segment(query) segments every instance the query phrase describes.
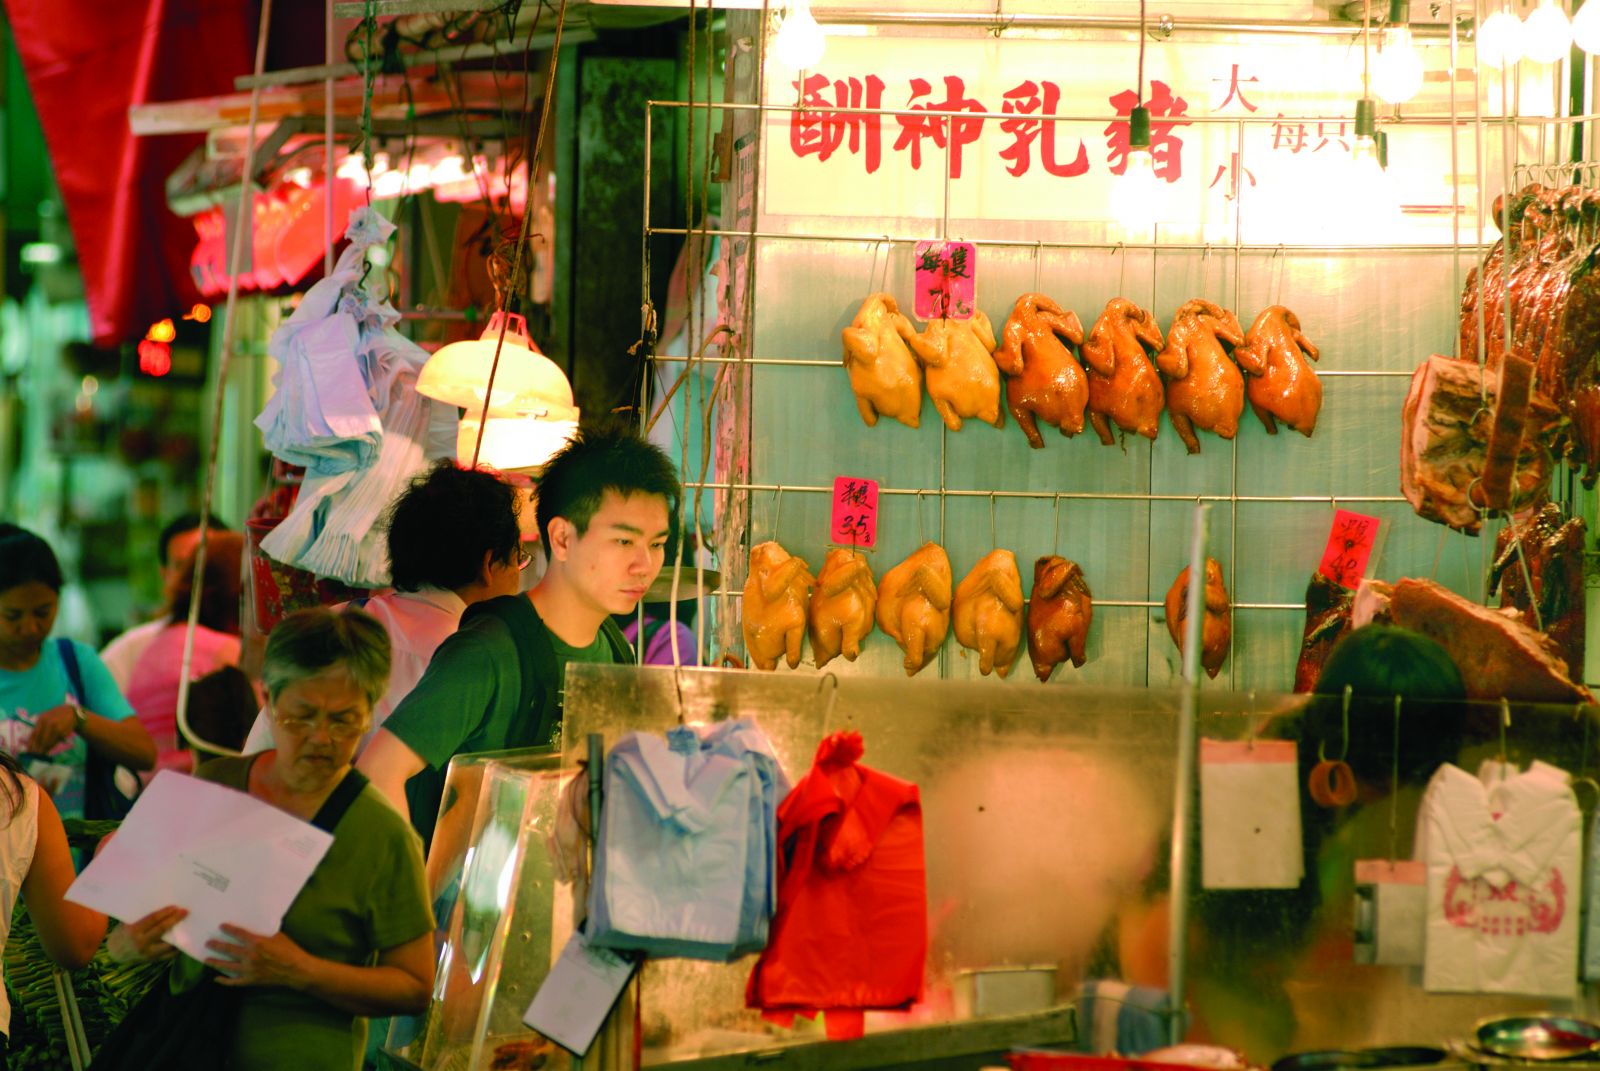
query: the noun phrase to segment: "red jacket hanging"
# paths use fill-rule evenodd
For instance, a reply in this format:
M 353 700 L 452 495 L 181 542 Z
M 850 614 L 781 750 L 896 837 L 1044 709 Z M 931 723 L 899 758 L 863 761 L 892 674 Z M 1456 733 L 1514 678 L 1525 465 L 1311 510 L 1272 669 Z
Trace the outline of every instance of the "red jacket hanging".
M 820 744 L 813 767 L 778 807 L 778 899 L 769 942 L 751 975 L 746 1002 L 782 1022 L 795 1015 L 826 1011 L 828 1037 L 860 1037 L 865 1009 L 904 1009 L 921 997 L 927 940 L 927 916 L 921 807 L 917 786 L 857 764 L 864 750 L 861 734 L 851 731 L 831 735 Z

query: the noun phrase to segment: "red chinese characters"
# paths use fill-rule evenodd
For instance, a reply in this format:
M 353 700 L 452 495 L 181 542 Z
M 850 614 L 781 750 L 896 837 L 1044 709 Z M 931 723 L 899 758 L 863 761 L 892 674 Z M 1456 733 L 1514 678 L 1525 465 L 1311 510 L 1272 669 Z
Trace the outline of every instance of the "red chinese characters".
M 1054 177 L 1072 177 L 1086 173 L 1089 168 L 1086 148 L 1080 138 L 1076 157 L 1064 165 L 1057 161 L 1055 123 L 1035 118 L 1017 118 L 1002 121 L 999 128 L 1015 140 L 998 155 L 1009 162 L 1007 169 L 1014 177 L 1025 174 L 1031 166 L 1034 144 L 1045 134 L 1040 144 L 1040 161 L 1046 172 Z M 1048 81 L 1038 83 L 1028 80 L 1003 94 L 1002 112 L 1023 116 L 1055 116 L 1060 98 L 1060 86 Z
M 1184 98 L 1175 96 L 1167 84 L 1158 80 L 1152 80 L 1150 97 L 1144 102 L 1151 114 L 1151 152 L 1156 176 L 1172 184 L 1182 177 L 1181 153 L 1183 141 L 1173 133 L 1176 128 L 1190 126 L 1189 122 L 1172 118 L 1186 114 L 1188 105 Z M 1130 138 L 1128 122 L 1113 122 L 1104 129 L 1111 172 L 1120 176 L 1125 171 Z M 1138 104 L 1138 95 L 1129 89 L 1108 99 L 1119 116 L 1128 116 Z
M 821 74 L 806 78 L 803 86 L 798 82 L 790 83 L 801 92 L 801 103 L 808 107 L 817 106 L 817 110 L 796 111 L 790 114 L 790 143 L 792 152 L 798 157 L 813 155 L 821 162 L 825 162 L 848 140 L 848 152 L 853 155 L 864 155 L 866 171 L 870 175 L 880 169 L 882 149 L 881 115 L 822 110 L 826 105 L 836 109 L 881 108 L 884 82 L 875 75 L 832 82 L 833 101 L 827 100 L 824 95 L 831 82 Z
M 902 129 L 892 149 L 899 151 L 909 148 L 911 167 L 919 170 L 922 164 L 921 145 L 923 138 L 931 138 L 936 146 L 942 149 L 948 147 L 950 162 L 950 178 L 961 178 L 964 146 L 976 142 L 981 134 L 985 119 L 921 115 L 895 116 Z M 964 80 L 959 77 L 947 75 L 943 79 L 945 86 L 945 100 L 909 105 L 915 111 L 951 112 L 960 111 L 983 113 L 986 109 L 981 102 L 965 96 Z M 910 81 L 912 102 L 931 93 L 931 85 L 926 79 L 915 78 Z M 947 136 L 945 127 L 948 122 L 950 128 Z

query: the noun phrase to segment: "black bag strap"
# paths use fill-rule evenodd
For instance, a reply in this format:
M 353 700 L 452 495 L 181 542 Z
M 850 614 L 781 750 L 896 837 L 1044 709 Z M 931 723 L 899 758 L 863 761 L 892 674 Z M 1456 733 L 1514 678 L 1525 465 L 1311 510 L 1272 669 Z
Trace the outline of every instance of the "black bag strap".
M 512 731 L 513 738 L 523 746 L 544 744 L 550 741 L 559 713 L 557 702 L 559 691 L 543 687 L 543 682 L 553 680 L 556 674 L 556 655 L 546 627 L 526 594 L 498 597 L 474 603 L 463 617 L 463 623 L 472 616 L 487 615 L 497 618 L 507 627 L 519 656 L 520 686 L 517 704 L 517 720 Z
M 76 701 L 84 706 L 87 702 L 79 660 L 75 646 L 71 640 L 65 637 L 58 637 L 56 641 L 60 656 Z
M 635 653 L 624 632 L 614 619 L 609 616 L 603 620 L 601 632 L 606 637 L 610 644 L 614 661 L 620 664 L 632 664 L 635 660 Z M 644 649 L 647 645 L 647 639 L 641 638 L 640 648 Z
M 312 820 L 312 824 L 322 830 L 331 834 L 349 808 L 369 782 L 368 778 L 358 770 L 351 768 L 325 801 Z

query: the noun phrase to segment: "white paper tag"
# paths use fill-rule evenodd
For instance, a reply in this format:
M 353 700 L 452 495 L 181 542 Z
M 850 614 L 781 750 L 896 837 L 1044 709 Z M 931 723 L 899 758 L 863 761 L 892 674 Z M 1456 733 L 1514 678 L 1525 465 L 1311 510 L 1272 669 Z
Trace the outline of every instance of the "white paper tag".
M 1211 889 L 1294 888 L 1304 876 L 1296 745 L 1291 741 L 1224 741 L 1201 739 L 1200 748 L 1202 886 Z
M 1353 958 L 1356 963 L 1399 965 L 1421 965 L 1424 960 L 1424 941 L 1426 926 L 1426 865 L 1419 861 L 1358 860 L 1355 864 L 1356 895 Z
M 545 1037 L 581 1057 L 589 1050 L 604 1022 L 639 964 L 638 960 L 610 950 L 589 947 L 579 933 L 573 933 L 523 1016 L 523 1021 Z

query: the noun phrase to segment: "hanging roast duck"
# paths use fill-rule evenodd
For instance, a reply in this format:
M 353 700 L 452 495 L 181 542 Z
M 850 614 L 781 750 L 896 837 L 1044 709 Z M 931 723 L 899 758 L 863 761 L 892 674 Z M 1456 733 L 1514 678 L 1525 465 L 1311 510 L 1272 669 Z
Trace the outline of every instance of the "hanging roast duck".
M 864 301 L 850 326 L 843 329 L 843 359 L 862 418 L 868 426 L 874 426 L 882 414 L 914 428 L 919 426 L 922 400 L 922 371 L 905 342 L 914 336 L 914 328 L 899 310 L 894 298 L 886 293 L 875 293 Z
M 1162 383 L 1150 357 L 1163 349 L 1163 335 L 1153 316 L 1127 299 L 1115 298 L 1109 301 L 1087 336 L 1082 351 L 1088 374 L 1088 417 L 1100 439 L 1106 446 L 1113 443 L 1111 428 L 1112 421 L 1124 431 L 1156 439 L 1164 399 Z
M 1205 584 L 1203 594 L 1203 619 L 1201 633 L 1201 664 L 1211 679 L 1216 677 L 1227 655 L 1231 636 L 1231 605 L 1220 565 L 1215 559 L 1207 557 L 1205 565 Z M 1186 565 L 1166 594 L 1164 605 L 1169 634 L 1182 655 L 1187 614 L 1187 595 L 1190 570 Z
M 816 578 L 816 588 L 809 606 L 809 632 L 815 665 L 820 669 L 840 653 L 852 663 L 857 658 L 863 640 L 872 631 L 877 594 L 870 566 L 862 553 L 850 549 L 837 548 L 830 550 Z
M 1027 612 L 1028 650 L 1036 675 L 1041 682 L 1048 681 L 1054 667 L 1070 657 L 1075 667 L 1081 668 L 1086 660 L 1086 641 L 1093 614 L 1092 594 L 1078 564 L 1060 556 L 1050 555 L 1036 559 L 1034 581 Z
M 996 344 L 991 323 L 982 311 L 976 311 L 969 320 L 940 318 L 930 321 L 923 331 L 909 338 L 911 348 L 924 369 L 928 395 L 950 431 L 959 431 L 964 419 L 974 418 L 998 427 L 1003 425 L 1004 416 L 1000 404 L 1000 375 L 992 354 Z
M 1008 407 L 1034 449 L 1044 446 L 1036 421 L 1058 428 L 1064 436 L 1076 435 L 1083 430 L 1088 391 L 1086 376 L 1074 351 L 1084 343 L 1084 332 L 1077 316 L 1040 293 L 1027 293 L 1019 297 L 1003 328 L 1000 346 L 994 353 L 995 364 L 1008 377 L 1005 384 Z
M 1192 299 L 1178 308 L 1167 334 L 1165 346 L 1155 361 L 1166 378 L 1165 399 L 1169 419 L 1191 455 L 1201 452 L 1195 428 L 1213 432 L 1223 439 L 1234 439 L 1245 400 L 1244 378 L 1228 351 L 1244 343 L 1244 334 L 1234 313 L 1202 299 Z
M 763 670 L 775 670 L 779 658 L 783 657 L 791 669 L 798 666 L 806 627 L 809 595 L 815 583 L 803 559 L 789 555 L 776 541 L 766 541 L 752 549 L 749 574 L 743 594 L 743 632 L 750 663 Z
M 1234 357 L 1247 375 L 1247 395 L 1252 408 L 1269 434 L 1275 434 L 1279 421 L 1308 437 L 1313 433 L 1322 402 L 1322 384 L 1306 358 L 1318 360 L 1319 349 L 1302 333 L 1300 321 L 1293 312 L 1281 305 L 1273 305 L 1259 313 L 1246 334 L 1244 345 L 1235 350 Z
M 1009 550 L 997 549 L 980 560 L 955 589 L 952 613 L 953 628 L 957 640 L 963 647 L 978 652 L 980 673 L 986 676 L 995 671 L 1002 679 L 1008 675 L 1016 659 L 1021 643 L 1024 603 L 1020 577 L 1014 555 Z
M 939 544 L 929 542 L 885 574 L 880 581 L 876 611 L 878 626 L 905 651 L 904 665 L 908 676 L 915 675 L 935 657 L 948 632 L 952 599 L 952 571 L 947 554 Z

